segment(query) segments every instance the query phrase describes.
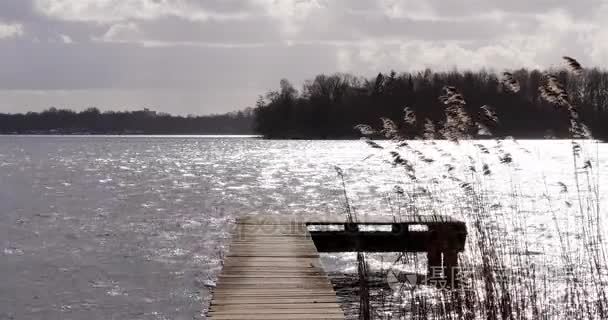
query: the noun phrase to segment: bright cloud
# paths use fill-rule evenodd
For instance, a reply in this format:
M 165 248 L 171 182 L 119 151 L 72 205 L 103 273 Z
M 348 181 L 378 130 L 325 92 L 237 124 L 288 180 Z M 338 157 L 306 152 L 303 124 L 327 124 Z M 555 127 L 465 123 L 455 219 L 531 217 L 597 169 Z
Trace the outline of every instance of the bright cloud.
M 204 9 L 194 1 L 180 0 L 35 0 L 36 9 L 41 13 L 58 19 L 76 21 L 89 21 L 103 23 L 109 23 L 134 19 L 147 20 L 151 20 L 168 17 L 177 17 L 192 20 L 199 20 L 203 21 L 208 19 L 227 20 L 244 18 L 243 14 L 238 12 L 226 14 L 211 12 Z
M 45 100 L 27 100 L 31 92 L 61 90 L 74 93 L 60 96 L 68 100 L 78 91 L 78 102 L 86 101 L 88 96 L 94 101 L 104 101 L 107 105 L 149 104 L 149 97 L 166 97 L 161 101 L 180 101 L 179 94 L 190 97 L 182 108 L 193 113 L 236 109 L 254 103 L 257 94 L 276 86 L 280 78 L 288 78 L 297 84 L 320 73 L 345 72 L 367 76 L 390 70 L 449 69 L 509 69 L 523 67 L 549 67 L 561 63 L 561 56 L 570 54 L 586 65 L 608 67 L 608 5 L 602 0 L 509 0 L 424 0 L 82 0 L 0 0 L 0 38 L 19 38 L 19 41 L 0 41 L 0 52 L 4 52 L 0 77 L 0 90 L 21 90 L 19 95 L 5 94 L 5 105 L 29 106 L 43 104 Z M 101 92 L 137 90 L 138 94 L 109 95 L 103 99 Z M 247 95 L 234 95 L 233 92 L 247 92 Z M 226 93 L 220 98 L 214 95 L 219 92 Z
M 19 24 L 4 24 L 0 23 L 0 39 L 11 38 L 22 36 L 24 34 L 24 30 L 23 25 Z
M 111 26 L 106 33 L 102 36 L 100 40 L 110 42 L 134 42 L 143 41 L 144 37 L 143 33 L 136 23 L 132 22 L 126 22 L 124 23 L 117 23 Z
M 60 34 L 59 37 L 62 42 L 66 44 L 72 44 L 74 42 L 70 36 L 64 34 Z
M 275 0 L 252 0 L 254 4 L 261 6 L 264 10 L 264 13 L 280 22 L 283 33 L 288 36 L 292 36 L 301 31 L 304 26 L 306 21 L 312 14 L 319 13 L 325 6 L 318 0 L 283 0 L 279 1 Z
M 393 18 L 407 18 L 415 20 L 436 20 L 440 19 L 435 10 L 430 3 L 426 1 L 410 0 L 381 0 L 379 3 L 386 16 Z

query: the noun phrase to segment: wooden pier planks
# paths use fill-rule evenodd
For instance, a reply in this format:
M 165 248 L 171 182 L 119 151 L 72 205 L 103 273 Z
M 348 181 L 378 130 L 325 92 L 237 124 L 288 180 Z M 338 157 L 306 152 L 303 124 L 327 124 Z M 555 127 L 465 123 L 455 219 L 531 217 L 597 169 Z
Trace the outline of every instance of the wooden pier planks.
M 262 216 L 251 216 L 238 219 L 233 241 L 224 262 L 224 267 L 214 291 L 209 313 L 209 318 L 213 320 L 278 319 L 288 320 L 317 319 L 344 319 L 344 314 L 338 303 L 332 286 L 320 264 L 319 255 L 304 223 L 298 223 L 285 218 Z

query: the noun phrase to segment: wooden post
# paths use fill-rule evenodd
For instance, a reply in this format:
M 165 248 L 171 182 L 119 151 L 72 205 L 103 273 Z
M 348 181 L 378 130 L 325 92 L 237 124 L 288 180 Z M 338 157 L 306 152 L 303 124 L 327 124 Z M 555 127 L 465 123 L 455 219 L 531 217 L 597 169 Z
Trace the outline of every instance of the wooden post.
M 458 272 L 459 274 L 458 256 L 458 252 L 454 251 L 447 251 L 443 253 L 445 267 L 446 271 L 447 283 L 451 288 L 456 289 L 460 287 L 458 282 L 460 278 Z
M 428 280 L 435 278 L 435 281 L 438 275 L 440 268 L 442 268 L 442 258 L 441 251 L 435 247 L 431 247 L 427 252 L 427 276 Z
M 345 223 L 344 226 L 344 231 L 348 233 L 358 233 L 359 231 L 359 227 L 357 223 Z
M 404 224 L 398 223 L 393 223 L 391 228 L 391 232 L 396 235 L 403 236 L 407 231 L 408 233 L 408 226 Z

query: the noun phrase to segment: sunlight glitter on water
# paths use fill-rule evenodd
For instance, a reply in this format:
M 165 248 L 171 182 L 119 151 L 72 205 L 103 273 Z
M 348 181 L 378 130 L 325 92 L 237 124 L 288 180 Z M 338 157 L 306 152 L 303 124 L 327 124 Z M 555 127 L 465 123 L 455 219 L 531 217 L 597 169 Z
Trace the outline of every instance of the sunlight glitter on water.
M 543 199 L 548 196 L 563 205 L 569 196 L 560 192 L 560 182 L 569 187 L 573 186 L 571 148 L 567 141 L 464 142 L 459 145 L 441 141 L 433 145 L 419 141 L 411 143 L 437 161 L 427 166 L 411 154 L 419 182 L 414 186 L 400 170 L 385 162 L 390 159 L 372 150 L 360 141 L 270 141 L 257 139 L 180 137 L 69 137 L 1 136 L 0 142 L 0 244 L 3 256 L 0 266 L 1 295 L 0 316 L 11 315 L 20 318 L 154 319 L 151 315 L 173 319 L 202 318 L 201 301 L 208 299 L 208 281 L 214 280 L 220 268 L 221 253 L 228 243 L 230 226 L 237 215 L 261 213 L 301 215 L 324 213 L 343 214 L 344 200 L 334 166 L 344 169 L 349 198 L 358 215 L 392 215 L 390 201 L 405 201 L 390 197 L 396 184 L 423 193 L 425 188 L 440 196 L 431 200 L 442 205 L 433 207 L 441 214 L 459 215 L 452 185 L 433 180 L 447 173 L 447 164 L 454 166 L 459 176 L 466 177 L 471 156 L 480 163 L 487 163 L 494 174 L 482 182 L 493 193 L 489 198 L 496 216 L 515 212 L 527 222 L 521 229 L 507 229 L 501 225 L 489 226 L 497 231 L 519 234 L 529 239 L 530 252 L 552 253 L 557 243 L 551 232 L 554 222 Z M 356 268 L 354 255 L 324 255 L 323 262 L 328 271 L 348 271 Z M 600 144 L 586 150 L 599 153 L 599 181 L 607 181 L 608 145 Z M 512 155 L 513 163 L 507 167 L 495 156 L 481 153 L 475 143 L 481 143 L 493 150 L 503 149 Z M 574 233 L 575 215 L 564 214 L 555 219 L 567 232 Z M 519 195 L 516 205 L 510 200 L 514 189 Z M 383 262 L 372 257 L 370 264 L 378 267 Z M 430 199 L 419 197 L 421 208 Z M 98 283 L 110 283 L 113 287 L 99 287 Z M 446 160 L 442 153 L 449 154 L 454 158 Z

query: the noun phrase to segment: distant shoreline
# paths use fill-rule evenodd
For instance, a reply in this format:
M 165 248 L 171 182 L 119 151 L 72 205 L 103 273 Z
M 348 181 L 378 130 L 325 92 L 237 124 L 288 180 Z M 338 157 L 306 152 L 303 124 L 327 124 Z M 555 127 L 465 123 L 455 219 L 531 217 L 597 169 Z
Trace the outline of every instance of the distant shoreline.
M 0 137 L 27 137 L 72 138 L 102 138 L 106 137 L 111 138 L 209 138 L 250 139 L 254 139 L 272 141 L 358 141 L 362 139 L 355 137 L 331 138 L 266 138 L 261 135 L 239 134 L 10 134 L 0 133 Z M 531 141 L 568 141 L 573 139 L 561 138 L 520 138 L 504 137 L 500 138 L 494 137 L 495 138 L 465 139 L 460 141 L 481 141 L 502 140 Z M 585 141 L 597 141 L 601 143 L 606 143 L 608 141 L 599 139 Z M 404 141 L 428 141 L 430 140 L 408 139 Z M 376 141 L 390 141 L 387 139 L 373 139 Z M 434 141 L 449 141 L 446 139 L 435 139 Z M 573 140 L 582 141 L 586 139 L 575 139 Z
M 176 138 L 183 137 L 185 138 L 190 137 L 206 137 L 211 138 L 215 137 L 222 138 L 264 138 L 260 135 L 246 134 L 176 134 L 151 134 L 141 133 L 133 134 L 135 133 L 124 134 L 102 133 L 96 133 L 92 134 L 86 133 L 64 134 L 50 133 L 0 133 L 0 136 L 11 137 L 9 136 L 18 137 L 172 137 Z

